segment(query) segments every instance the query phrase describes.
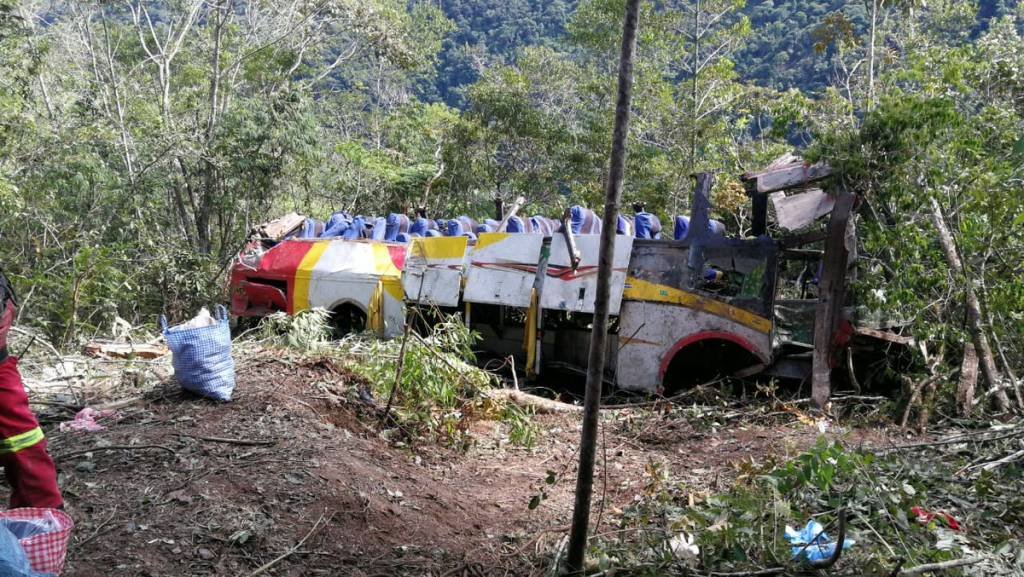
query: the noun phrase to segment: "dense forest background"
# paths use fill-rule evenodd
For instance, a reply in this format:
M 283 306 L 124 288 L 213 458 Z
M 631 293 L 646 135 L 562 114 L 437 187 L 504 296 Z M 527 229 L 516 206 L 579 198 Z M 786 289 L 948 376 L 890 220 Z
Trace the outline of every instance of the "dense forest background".
M 0 260 L 22 290 L 21 322 L 41 329 L 60 347 L 152 318 L 161 310 L 181 317 L 201 302 L 222 298 L 224 269 L 251 226 L 290 209 L 324 218 L 336 209 L 378 215 L 426 206 L 433 215 L 490 215 L 494 196 L 526 195 L 529 214 L 557 214 L 571 202 L 598 206 L 607 163 L 622 0 L 238 0 L 88 1 L 0 0 Z M 737 176 L 794 149 L 835 166 L 844 185 L 861 195 L 859 303 L 883 315 L 911 320 L 914 333 L 942 347 L 965 341 L 965 288 L 977 290 L 998 358 L 1008 371 L 1024 358 L 1024 109 L 1024 4 L 1015 1 L 893 0 L 650 0 L 643 3 L 625 202 L 644 202 L 664 220 L 685 210 L 694 170 L 715 171 L 717 214 L 736 235 L 746 233 L 745 198 Z M 935 239 L 935 205 L 965 259 L 963 272 L 951 272 Z

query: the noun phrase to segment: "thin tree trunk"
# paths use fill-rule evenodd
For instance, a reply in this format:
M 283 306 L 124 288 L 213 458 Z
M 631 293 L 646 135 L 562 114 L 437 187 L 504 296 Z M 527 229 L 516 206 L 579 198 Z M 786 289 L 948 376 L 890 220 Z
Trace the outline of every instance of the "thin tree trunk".
M 880 5 L 885 0 L 872 0 L 872 8 L 870 29 L 869 52 L 868 58 L 869 60 L 867 110 L 871 110 L 874 106 L 875 94 L 875 85 L 876 42 L 878 13 Z
M 959 381 L 956 393 L 956 404 L 959 416 L 969 417 L 973 409 L 973 403 L 976 385 L 978 377 L 978 357 L 974 346 L 972 342 L 967 342 L 964 347 Z
M 698 80 L 700 69 L 700 58 L 701 40 L 700 21 L 701 1 L 697 0 L 694 7 L 693 28 L 693 61 L 691 99 L 691 143 L 689 172 L 692 173 L 696 171 L 696 163 L 698 143 L 698 132 L 697 128 L 699 113 L 698 108 L 699 104 L 698 91 Z
M 604 373 L 610 296 L 610 283 L 613 265 L 616 225 L 622 193 L 633 81 L 633 60 L 635 52 L 640 0 L 628 0 L 625 12 L 619 69 L 616 112 L 599 252 L 599 261 L 591 340 L 589 354 L 578 472 L 567 562 L 568 573 L 575 575 L 582 574 L 588 534 L 599 417 L 599 406 Z
M 1010 402 L 1005 390 L 1000 390 L 999 377 L 989 343 L 983 327 L 981 307 L 972 282 L 967 275 L 937 200 L 932 197 L 931 202 L 933 224 L 937 229 L 940 245 L 948 265 L 955 275 L 965 279 L 965 284 L 968 330 L 979 358 L 979 362 L 986 385 L 990 391 L 995 391 L 997 407 L 1004 412 L 1010 409 Z

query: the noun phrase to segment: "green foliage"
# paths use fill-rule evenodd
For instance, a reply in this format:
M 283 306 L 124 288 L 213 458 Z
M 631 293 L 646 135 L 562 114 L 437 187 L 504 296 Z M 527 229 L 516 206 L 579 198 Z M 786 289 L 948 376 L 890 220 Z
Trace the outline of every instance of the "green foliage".
M 467 429 L 475 417 L 493 417 L 506 423 L 510 430 L 509 439 L 514 444 L 530 447 L 538 433 L 528 413 L 510 405 L 495 402 L 484 394 L 494 385 L 494 376 L 474 365 L 473 347 L 479 337 L 453 316 L 433 326 L 428 336 L 410 338 L 406 344 L 401 379 L 394 395 L 400 426 L 413 441 L 422 438 L 435 439 L 466 450 L 472 441 Z M 396 366 L 402 347 L 402 339 L 383 341 L 371 339 L 362 342 L 352 368 L 370 381 L 374 396 L 382 402 L 389 398 L 395 384 Z
M 258 338 L 262 341 L 289 347 L 305 352 L 315 352 L 322 349 L 328 342 L 332 332 L 330 312 L 321 308 L 312 308 L 300 312 L 294 315 L 278 312 L 261 319 L 257 329 Z
M 1017 467 L 995 472 L 995 478 L 987 472 L 976 474 L 972 483 L 955 480 L 954 472 L 1006 449 L 992 448 L 981 457 L 954 449 L 947 454 L 919 454 L 910 458 L 878 457 L 871 453 L 851 450 L 839 442 L 820 438 L 810 450 L 776 466 L 741 465 L 738 480 L 722 493 L 703 494 L 673 480 L 672 473 L 660 464 L 650 463 L 643 496 L 623 513 L 615 539 L 598 543 L 592 556 L 616 559 L 615 568 L 637 575 L 658 575 L 683 563 L 704 571 L 748 571 L 781 566 L 787 574 L 805 569 L 791 559 L 791 550 L 783 535 L 786 525 L 800 528 L 813 516 L 833 539 L 837 536 L 838 509 L 843 506 L 847 513 L 846 537 L 856 544 L 844 553 L 839 567 L 867 575 L 888 575 L 898 556 L 908 566 L 959 558 L 1001 543 L 1006 553 L 1019 552 L 1024 536 L 1017 525 L 991 521 L 990 516 L 1018 501 L 1022 478 Z M 928 511 L 947 511 L 966 529 L 962 534 L 949 531 L 941 517 L 919 523 L 910 510 L 916 506 Z M 700 549 L 699 557 L 686 562 L 672 547 L 678 535 L 691 536 Z
M 821 132 L 817 148 L 866 199 L 860 229 L 866 266 L 857 286 L 858 302 L 867 305 L 876 317 L 912 321 L 912 328 L 920 339 L 947 344 L 950 350 L 959 351 L 965 339 L 964 288 L 969 281 L 980 292 L 993 321 L 989 329 L 1003 346 L 1008 363 L 1019 366 L 1022 360 L 1020 323 L 1007 322 L 1021 311 L 1020 286 L 1024 278 L 1017 263 L 1024 248 L 1011 223 L 1019 217 L 1024 199 L 1017 184 L 1023 175 L 1021 157 L 1016 151 L 1024 120 L 1024 110 L 1019 105 L 1024 42 L 1011 19 L 997 21 L 976 41 L 950 46 L 950 7 L 939 5 L 916 22 L 915 52 L 904 55 L 903 64 L 880 78 L 885 87 L 875 108 L 864 118 L 860 131 L 828 130 Z M 964 262 L 965 276 L 951 274 L 939 248 L 931 216 L 933 199 L 939 203 Z

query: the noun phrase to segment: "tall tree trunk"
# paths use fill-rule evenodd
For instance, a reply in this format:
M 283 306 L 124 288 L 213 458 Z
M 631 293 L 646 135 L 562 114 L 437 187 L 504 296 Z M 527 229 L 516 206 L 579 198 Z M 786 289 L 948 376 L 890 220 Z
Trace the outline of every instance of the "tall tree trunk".
M 978 376 L 978 358 L 973 342 L 965 343 L 963 351 L 963 356 L 958 387 L 956 393 L 956 401 L 957 411 L 960 416 L 967 417 L 972 413 L 975 390 Z
M 693 60 L 691 96 L 691 140 L 689 173 L 696 173 L 696 163 L 698 144 L 698 120 L 700 115 L 698 110 L 699 104 L 698 94 L 699 90 L 698 82 L 701 67 L 700 62 L 700 55 L 702 35 L 700 29 L 701 0 L 696 0 L 694 7 L 693 24 Z
M 868 87 L 867 104 L 866 109 L 870 110 L 874 107 L 875 95 L 875 75 L 877 23 L 879 9 L 884 0 L 872 0 L 871 12 L 870 33 L 868 52 L 869 69 L 868 72 Z
M 633 81 L 633 60 L 635 52 L 640 0 L 628 0 L 624 18 L 618 81 L 617 103 L 600 243 L 598 272 L 591 340 L 589 354 L 578 472 L 567 562 L 567 569 L 572 576 L 582 574 L 588 534 L 599 417 L 599 406 L 604 373 L 609 311 L 610 285 L 613 263 L 616 224 L 622 193 Z
M 937 231 L 941 248 L 948 265 L 955 275 L 964 279 L 966 298 L 968 328 L 979 362 L 986 385 L 995 396 L 997 407 L 1004 412 L 1010 409 L 1010 402 L 1005 390 L 1000 389 L 999 376 L 983 325 L 981 308 L 973 283 L 966 273 L 950 232 L 947 226 L 938 201 L 932 197 L 931 202 L 933 224 Z

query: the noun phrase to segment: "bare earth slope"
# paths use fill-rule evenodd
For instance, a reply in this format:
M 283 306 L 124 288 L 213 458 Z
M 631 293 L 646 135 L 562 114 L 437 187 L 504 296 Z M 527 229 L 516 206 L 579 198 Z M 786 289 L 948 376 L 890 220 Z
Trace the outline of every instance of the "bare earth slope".
M 65 576 L 248 575 L 285 554 L 262 575 L 525 575 L 541 573 L 566 530 L 571 511 L 578 424 L 576 415 L 536 416 L 544 432 L 532 450 L 511 447 L 502 426 L 480 421 L 475 426 L 476 445 L 464 453 L 425 444 L 413 449 L 378 433 L 374 414 L 343 394 L 358 378 L 326 361 L 297 363 L 264 355 L 240 368 L 234 402 L 216 404 L 179 393 L 170 382 L 100 432 L 83 434 L 49 432 L 70 514 L 77 520 Z M 615 513 L 644 489 L 649 462 L 668 468 L 697 492 L 726 486 L 743 464 L 796 453 L 819 435 L 815 427 L 800 423 L 759 425 L 728 418 L 686 420 L 662 411 L 630 409 L 605 414 L 605 463 L 598 458 L 598 493 L 608 497 L 601 530 L 610 530 Z M 531 511 L 527 505 L 543 485 L 548 470 L 558 473 L 558 480 L 539 507 Z M 880 441 L 881 432 L 856 433 Z

